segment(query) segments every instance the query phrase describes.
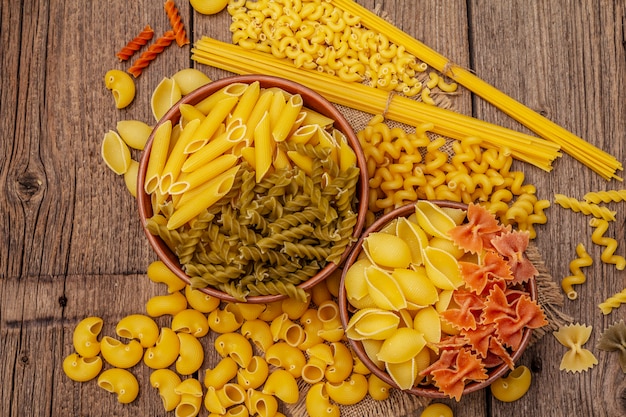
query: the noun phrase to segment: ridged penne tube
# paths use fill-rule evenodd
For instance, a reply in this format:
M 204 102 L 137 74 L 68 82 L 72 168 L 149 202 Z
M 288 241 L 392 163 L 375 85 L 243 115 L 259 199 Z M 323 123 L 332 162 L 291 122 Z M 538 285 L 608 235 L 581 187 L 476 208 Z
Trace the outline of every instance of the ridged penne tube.
M 166 368 L 173 364 L 179 356 L 180 346 L 180 342 L 176 333 L 168 327 L 162 327 L 158 338 L 154 346 L 149 347 L 145 350 L 144 357 L 144 363 L 149 367 L 153 369 L 159 369 Z
M 317 133 L 318 127 L 317 125 L 307 124 L 308 125 L 303 125 L 294 131 L 288 139 L 288 141 L 295 143 L 304 144 L 306 143 Z
M 149 316 L 138 314 L 135 314 L 126 316 L 120 320 L 116 326 L 116 334 L 121 337 L 131 339 L 136 339 L 140 341 L 142 347 L 147 348 L 153 346 L 156 342 L 159 336 L 159 328 L 156 322 Z
M 184 294 L 179 291 L 166 295 L 159 295 L 151 297 L 146 304 L 146 311 L 149 316 L 154 317 L 159 317 L 165 315 L 171 315 L 173 316 L 187 308 L 187 300 Z
M 200 369 L 204 360 L 204 350 L 199 340 L 191 334 L 185 333 L 177 333 L 180 345 L 179 350 L 179 355 L 175 362 L 176 370 L 180 375 L 191 375 Z
M 198 142 L 205 143 L 210 140 L 215 135 L 226 120 L 228 115 L 238 102 L 238 97 L 226 97 L 215 104 L 215 105 L 201 122 L 197 129 L 193 133 L 186 144 L 178 149 L 184 153 L 189 143 Z M 197 104 L 195 108 L 199 108 Z
M 144 187 L 145 192 L 150 194 L 154 192 L 158 187 L 161 175 L 166 162 L 169 151 L 171 135 L 172 135 L 172 125 L 171 120 L 167 120 L 156 128 L 152 141 L 148 163 L 146 170 L 146 174 L 145 178 Z
M 147 269 L 147 277 L 153 282 L 166 284 L 169 294 L 183 290 L 187 284 L 175 274 L 161 261 L 157 260 L 150 264 Z
M 121 403 L 125 404 L 130 403 L 136 399 L 139 391 L 139 385 L 135 376 L 130 372 L 124 369 L 112 368 L 102 372 L 98 378 L 98 386 L 108 391 L 117 395 L 117 400 Z
M 268 110 L 270 121 L 272 127 L 276 125 L 277 121 L 281 115 L 286 103 L 287 98 L 285 96 L 286 93 L 282 90 L 274 89 L 273 95 Z
M 269 108 L 273 98 L 273 92 L 266 89 L 261 92 L 261 93 L 255 105 L 245 123 L 246 127 L 245 137 L 244 141 L 249 144 L 253 144 L 253 137 L 255 128 L 258 124 L 262 118 L 265 113 L 269 111 Z
M 163 404 L 165 411 L 173 411 L 180 402 L 181 396 L 175 392 L 175 388 L 181 383 L 181 378 L 173 371 L 169 369 L 157 369 L 152 372 L 150 376 L 150 383 L 152 387 L 157 389 Z
M 282 368 L 291 373 L 294 377 L 298 378 L 301 376 L 302 370 L 306 363 L 306 358 L 303 352 L 298 348 L 291 346 L 284 342 L 278 342 L 269 347 L 265 354 L 266 361 L 271 365 Z
M 240 331 L 243 336 L 247 338 L 258 348 L 265 352 L 274 342 L 273 336 L 269 324 L 263 320 L 257 319 L 245 321 L 242 325 Z
M 214 387 L 216 390 L 221 388 L 236 376 L 239 366 L 235 360 L 229 356 L 225 356 L 212 368 L 205 369 L 204 383 L 205 387 Z
M 144 353 L 143 348 L 137 340 L 130 340 L 129 343 L 125 344 L 118 340 L 108 336 L 104 336 L 101 342 L 101 353 L 104 360 L 114 367 L 126 369 L 132 367 L 141 361 Z
M 270 135 L 271 126 L 270 125 L 269 113 L 266 111 L 263 116 L 255 127 L 253 136 L 254 140 L 255 160 L 255 165 L 256 179 L 257 183 L 261 181 L 269 171 L 272 165 L 275 144 Z
M 189 306 L 198 311 L 204 313 L 208 313 L 212 311 L 219 306 L 220 302 L 219 298 L 212 296 L 192 287 L 188 285 L 185 288 L 185 295 L 187 299 Z
M 269 374 L 269 366 L 263 357 L 259 356 L 253 356 L 247 367 L 241 368 L 237 371 L 237 383 L 242 387 L 246 389 L 253 388 L 251 389 L 256 389 L 264 384 Z
M 325 387 L 329 396 L 335 403 L 343 405 L 354 405 L 364 399 L 368 392 L 368 383 L 367 378 L 363 375 L 354 373 L 348 379 L 333 383 L 334 382 L 326 382 Z
M 101 147 L 101 154 L 102 158 L 108 167 L 115 173 L 122 176 L 129 168 L 131 161 L 130 151 L 127 144 L 122 140 L 118 133 L 110 129 L 105 135 Z
M 223 334 L 217 337 L 214 343 L 215 348 L 219 355 L 223 357 L 230 356 L 241 367 L 246 367 L 252 359 L 253 353 L 252 347 L 247 339 L 242 335 L 238 333 L 226 333 L 228 334 Z
M 273 395 L 265 394 L 260 391 L 248 389 L 246 393 L 246 398 L 245 403 L 251 414 L 257 415 L 260 417 L 274 417 L 278 411 L 278 403 L 276 399 Z
M 137 120 L 119 120 L 116 125 L 116 130 L 121 138 L 129 147 L 134 149 L 143 150 L 149 137 L 152 132 L 153 128 L 144 122 Z
M 86 317 L 79 322 L 74 329 L 72 337 L 73 339 L 73 346 L 76 352 L 83 358 L 89 358 L 97 356 L 100 352 L 101 348 L 100 343 L 97 338 L 101 331 L 103 326 L 103 320 L 98 317 Z
M 288 404 L 294 404 L 298 402 L 299 398 L 299 390 L 297 382 L 294 376 L 286 370 L 281 369 L 277 369 L 270 374 L 263 386 L 262 392 L 265 394 L 272 395 L 276 397 L 280 400 Z
M 191 172 L 182 174 L 176 183 L 170 187 L 170 195 L 178 195 L 200 186 L 231 168 L 236 164 L 239 159 L 236 155 L 230 154 L 225 154 L 218 157 L 199 168 Z
M 168 156 L 159 181 L 159 189 L 162 194 L 169 193 L 169 189 L 174 182 L 176 181 L 187 158 L 187 155 L 183 152 L 188 143 L 193 139 L 193 135 L 199 126 L 200 124 L 200 120 L 196 119 L 189 122 L 181 132 L 180 136 Z
M 184 193 L 181 199 L 180 207 L 178 207 L 168 220 L 167 227 L 170 231 L 176 229 L 189 221 L 221 199 L 232 187 L 234 183 L 234 178 L 239 166 L 235 166 L 222 174 L 209 181 L 204 185 L 195 189 L 201 191 L 193 196 L 194 197 L 183 203 Z
M 178 106 L 181 116 L 180 124 L 184 128 L 189 121 L 196 119 L 200 120 L 204 120 L 205 115 L 194 106 L 186 103 L 183 103 Z M 198 147 L 205 143 L 208 138 L 207 139 L 194 142 L 192 142 L 193 145 L 187 147 L 184 151 L 186 153 L 191 153 Z
M 287 151 L 287 155 L 292 162 L 302 170 L 309 176 L 311 176 L 313 171 L 313 159 L 307 155 L 302 154 L 296 151 Z
M 62 365 L 64 373 L 71 379 L 78 382 L 85 382 L 94 379 L 101 371 L 103 364 L 102 360 L 100 356 L 85 358 L 76 353 L 72 353 L 65 358 Z
M 326 390 L 324 382 L 318 382 L 310 387 L 306 396 L 305 403 L 306 411 L 310 417 L 340 417 L 340 410 L 338 405 L 332 403 Z
M 198 88 L 211 82 L 210 78 L 200 70 L 193 68 L 185 68 L 174 73 L 171 78 L 174 80 L 179 87 L 182 94 L 185 95 L 190 93 Z
M 183 310 L 178 313 L 172 318 L 171 329 L 178 333 L 187 333 L 197 338 L 204 336 L 209 332 L 209 327 L 207 317 L 201 312 L 192 308 Z
M 303 99 L 298 93 L 290 96 L 286 103 L 283 107 L 281 112 L 275 123 L 272 126 L 272 130 L 271 137 L 278 142 L 284 141 L 290 133 L 303 105 Z
M 261 91 L 259 82 L 255 81 L 247 86 L 244 92 L 241 96 L 238 103 L 229 116 L 230 120 L 239 120 L 245 124 L 256 105 L 259 99 Z
M 234 98 L 238 99 L 245 91 L 249 84 L 241 83 L 232 83 L 199 102 L 196 106 L 199 110 L 208 115 L 214 108 L 221 106 L 223 101 Z M 220 119 L 220 123 L 232 109 L 236 103 L 236 101 L 231 108 L 224 114 L 224 118 Z M 218 114 L 222 114 L 221 110 Z M 218 115 L 217 111 L 214 115 Z
M 199 168 L 212 161 L 219 156 L 223 154 L 238 143 L 244 138 L 246 130 L 246 125 L 239 125 L 229 130 L 228 129 L 223 133 L 212 139 L 204 146 L 196 152 L 190 155 L 182 166 L 182 172 L 191 172 Z
M 182 98 L 182 94 L 180 88 L 175 81 L 170 78 L 164 77 L 154 90 L 151 99 L 151 107 L 153 115 L 156 121 L 160 120 L 167 111 L 177 102 Z

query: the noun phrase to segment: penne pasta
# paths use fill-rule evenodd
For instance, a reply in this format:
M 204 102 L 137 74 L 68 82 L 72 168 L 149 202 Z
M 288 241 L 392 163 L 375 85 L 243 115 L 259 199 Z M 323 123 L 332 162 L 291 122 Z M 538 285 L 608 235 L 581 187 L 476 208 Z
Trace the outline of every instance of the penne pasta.
M 245 125 L 238 125 L 230 130 L 226 130 L 226 131 L 207 143 L 207 144 L 188 158 L 182 166 L 182 172 L 191 172 L 210 162 L 231 148 L 236 144 L 244 139 L 244 136 L 247 129 Z
M 205 118 L 204 118 L 191 139 L 189 143 L 193 143 L 197 141 L 203 142 L 205 143 L 215 134 L 226 119 L 228 115 L 238 102 L 238 97 L 227 97 L 214 105 Z M 186 146 L 183 150 L 188 148 Z
M 156 130 L 153 137 L 150 153 L 150 156 L 147 167 L 144 185 L 144 189 L 146 193 L 152 193 L 157 190 L 162 172 L 166 162 L 170 144 L 170 140 L 172 132 L 172 124 L 170 120 L 168 120 L 159 126 Z
M 302 95 L 296 94 L 291 96 L 283 107 L 283 109 L 277 119 L 276 124 L 272 126 L 272 136 L 274 140 L 278 142 L 283 141 L 286 139 L 291 131 L 294 124 L 300 113 L 300 111 L 303 105 Z
M 183 151 L 189 142 L 190 142 L 194 139 L 194 135 L 200 124 L 200 120 L 196 119 L 191 121 L 187 125 L 182 131 L 180 137 L 169 155 L 165 164 L 162 175 L 159 182 L 159 187 L 162 194 L 168 193 L 171 185 L 175 182 L 179 175 L 182 167 L 186 160 L 187 156 Z
M 178 195 L 188 191 L 197 187 L 216 177 L 235 165 L 239 158 L 232 154 L 226 154 L 218 157 L 209 163 L 190 173 L 183 172 L 179 180 L 170 187 L 170 195 Z
M 266 111 L 260 121 L 255 128 L 254 132 L 256 181 L 260 182 L 269 170 L 272 164 L 273 154 L 273 144 L 272 139 L 270 136 L 270 124 L 269 113 Z
M 245 123 L 249 117 L 255 107 L 260 95 L 260 83 L 257 81 L 248 86 L 245 91 L 241 96 L 237 105 L 234 109 L 229 117 L 230 120 L 241 120 L 241 122 Z

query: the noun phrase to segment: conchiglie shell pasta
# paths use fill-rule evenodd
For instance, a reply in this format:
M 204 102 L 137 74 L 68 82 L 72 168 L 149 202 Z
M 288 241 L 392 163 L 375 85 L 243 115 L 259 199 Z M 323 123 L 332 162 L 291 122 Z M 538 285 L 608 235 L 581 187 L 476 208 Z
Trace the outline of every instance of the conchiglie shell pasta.
M 427 343 L 434 344 L 438 343 L 441 339 L 441 320 L 438 312 L 431 305 L 418 311 L 415 315 L 413 324 L 413 328 L 417 331 L 423 334 L 423 336 Z
M 409 389 L 413 386 L 417 378 L 419 371 L 417 367 L 415 358 L 412 358 L 407 361 L 400 363 L 385 363 L 385 369 L 394 382 L 399 388 L 404 390 Z
M 411 263 L 415 265 L 421 265 L 423 262 L 422 249 L 428 245 L 428 237 L 422 228 L 418 225 L 403 217 L 399 217 L 397 222 L 396 231 L 397 236 L 407 243 L 411 254 Z
M 152 133 L 153 128 L 144 122 L 137 120 L 122 120 L 117 122 L 116 129 L 121 138 L 129 147 L 134 149 L 143 150 L 151 133 Z
M 403 293 L 408 303 L 418 307 L 422 307 L 434 304 L 439 298 L 437 289 L 427 275 L 425 268 L 419 267 L 415 269 L 396 269 L 391 273 Z
M 166 77 L 162 79 L 153 92 L 151 99 L 151 110 L 156 121 L 160 120 L 167 111 L 177 102 L 182 98 L 182 93 L 180 88 L 174 80 Z
M 99 386 L 109 392 L 117 394 L 117 400 L 121 403 L 126 404 L 134 401 L 138 394 L 139 390 L 139 385 L 135 376 L 130 372 L 124 369 L 112 368 L 102 372 L 98 378 L 98 386 Z
M 349 300 L 360 300 L 367 296 L 369 292 L 367 284 L 365 280 L 365 269 L 372 266 L 372 262 L 367 258 L 362 258 L 351 265 L 345 275 L 344 282 L 346 293 Z
M 131 158 L 130 151 L 127 145 L 115 131 L 109 130 L 104 136 L 101 148 L 101 155 L 106 165 L 115 173 L 122 176 L 129 168 L 131 163 Z
M 179 87 L 182 94 L 185 95 L 190 93 L 198 88 L 211 82 L 211 79 L 205 74 L 199 70 L 192 68 L 187 68 L 179 71 L 172 75 L 172 80 L 174 80 Z
M 177 333 L 179 341 L 179 355 L 176 361 L 176 371 L 181 375 L 190 375 L 199 370 L 204 360 L 204 350 L 199 340 L 191 334 L 185 333 Z
M 368 291 L 375 304 L 382 309 L 394 311 L 400 310 L 407 307 L 406 299 L 399 285 L 392 276 L 382 269 L 375 266 L 365 269 L 365 279 L 368 286 Z
M 294 404 L 298 402 L 299 398 L 299 390 L 297 382 L 294 376 L 286 370 L 281 369 L 277 369 L 270 374 L 263 387 L 262 392 L 266 394 L 275 396 L 282 401 L 289 404 Z
M 372 339 L 373 340 L 384 340 L 390 336 L 398 327 L 401 319 L 394 312 L 377 308 L 365 308 L 357 311 L 350 319 L 346 328 L 346 333 L 348 337 L 354 340 Z
M 118 336 L 131 339 L 138 339 L 143 347 L 145 348 L 153 346 L 156 342 L 159 336 L 159 327 L 153 319 L 147 316 L 138 314 L 134 314 L 125 317 L 119 321 L 116 327 L 116 332 Z
M 394 268 L 404 268 L 408 267 L 412 260 L 412 255 L 411 250 L 406 242 L 399 237 L 388 233 L 374 232 L 376 233 L 370 233 L 364 241 L 363 246 L 366 253 L 373 263 L 383 267 Z
M 445 290 L 453 290 L 461 286 L 464 282 L 460 272 L 458 262 L 454 256 L 448 252 L 432 247 L 428 247 L 424 249 L 426 271 L 429 278 L 436 287 Z
M 72 353 L 65 358 L 62 365 L 64 373 L 71 379 L 78 382 L 85 382 L 93 379 L 99 374 L 103 366 L 102 359 L 98 356 L 87 358 L 82 357 L 76 353 Z
M 137 178 L 139 167 L 139 163 L 136 161 L 131 159 L 130 164 L 127 170 L 123 175 L 124 181 L 127 188 L 131 195 L 136 198 L 137 194 L 137 190 L 138 178 Z
M 73 345 L 76 352 L 81 356 L 85 358 L 96 357 L 99 353 L 101 348 L 97 338 L 101 331 L 103 324 L 103 320 L 98 317 L 87 317 L 80 321 L 76 326 L 73 333 Z
M 113 366 L 119 368 L 129 368 L 140 362 L 144 353 L 143 348 L 137 340 L 130 340 L 128 344 L 125 344 L 118 340 L 108 336 L 105 336 L 101 342 L 101 353 L 104 360 Z
M 439 206 L 427 200 L 421 200 L 416 203 L 416 216 L 418 224 L 429 234 L 433 236 L 448 239 L 450 238 L 447 232 L 457 225 L 454 219 L 453 219 Z
M 405 362 L 416 356 L 426 345 L 426 341 L 422 333 L 414 329 L 408 328 L 398 328 L 391 336 L 384 341 L 377 355 L 378 359 L 387 363 L 400 363 Z
M 365 339 L 361 341 L 361 342 L 364 349 L 367 355 L 377 367 L 381 370 L 385 368 L 385 364 L 377 358 L 377 355 L 380 350 L 382 346 L 383 340 Z
M 150 383 L 152 387 L 158 389 L 159 395 L 162 401 L 165 411 L 173 411 L 180 402 L 181 396 L 175 392 L 175 388 L 181 383 L 181 378 L 173 371 L 169 369 L 159 369 L 152 372 L 150 376 Z

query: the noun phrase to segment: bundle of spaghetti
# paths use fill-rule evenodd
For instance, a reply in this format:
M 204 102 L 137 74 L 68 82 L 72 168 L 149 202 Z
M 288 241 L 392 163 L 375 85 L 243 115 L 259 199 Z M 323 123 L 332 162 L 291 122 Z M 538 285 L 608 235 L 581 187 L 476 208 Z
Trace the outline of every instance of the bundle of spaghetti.
M 184 46 L 190 42 L 186 35 L 186 32 L 178 9 L 174 1 L 169 0 L 164 3 L 164 8 L 169 20 L 171 26 L 175 34 L 175 38 L 178 46 Z
M 192 59 L 201 63 L 239 74 L 261 73 L 285 78 L 302 84 L 318 92 L 331 102 L 372 114 L 383 114 L 389 119 L 415 127 L 428 123 L 434 123 L 433 133 L 459 140 L 473 136 L 480 137 L 486 147 L 501 149 L 505 147 L 510 149 L 512 156 L 550 172 L 552 161 L 560 156 L 559 147 L 548 141 L 508 129 L 448 110 L 433 106 L 355 82 L 347 82 L 333 75 L 313 70 L 297 68 L 288 60 L 277 58 L 269 54 L 218 41 L 204 36 L 192 50 Z
M 362 25 L 377 32 L 385 34 L 391 42 L 405 47 L 406 51 L 460 84 L 487 101 L 540 136 L 556 143 L 567 153 L 606 179 L 621 179 L 615 172 L 623 169 L 621 162 L 611 155 L 570 132 L 507 95 L 478 77 L 468 70 L 452 62 L 437 52 L 352 0 L 330 0 L 339 8 L 359 18 Z
M 175 32 L 171 30 L 166 32 L 153 43 L 148 48 L 133 64 L 127 71 L 135 77 L 138 77 L 147 66 L 167 47 L 175 40 Z
M 554 194 L 555 202 L 564 208 L 570 209 L 575 212 L 580 212 L 586 215 L 593 215 L 594 217 L 603 219 L 607 221 L 615 221 L 616 212 L 611 210 L 606 207 L 595 204 L 577 200 L 577 199 L 560 194 Z
M 626 287 L 621 291 L 608 298 L 603 302 L 597 305 L 605 316 L 610 314 L 613 309 L 618 308 L 622 304 L 626 304 Z
M 146 25 L 140 33 L 134 38 L 127 43 L 116 55 L 121 61 L 126 61 L 136 52 L 149 41 L 153 38 L 154 32 L 150 25 Z
M 599 204 L 601 202 L 607 203 L 614 202 L 620 202 L 626 200 L 626 189 L 622 189 L 620 190 L 598 191 L 589 192 L 584 195 L 584 200 L 589 203 Z

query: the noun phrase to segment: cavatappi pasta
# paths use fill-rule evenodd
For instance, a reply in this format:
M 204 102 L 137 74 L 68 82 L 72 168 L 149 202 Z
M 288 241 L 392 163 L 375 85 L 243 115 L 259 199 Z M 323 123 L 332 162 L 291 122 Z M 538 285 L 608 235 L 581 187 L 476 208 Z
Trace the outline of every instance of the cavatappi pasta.
M 158 127 L 153 141 L 155 162 L 150 153 L 144 189 L 152 194 L 154 216 L 146 222 L 150 232 L 161 237 L 178 256 L 194 287 L 214 287 L 241 301 L 252 295 L 285 294 L 306 302 L 306 295 L 298 286 L 330 262 L 338 263 L 353 239 L 353 229 L 356 224 L 356 188 L 360 173 L 354 153 L 343 134 L 331 126 L 317 124 L 303 125 L 312 112 L 305 107 L 301 97 L 276 88 L 265 89 L 254 83 L 230 85 L 194 106 L 202 117 L 187 120 L 174 146 L 169 146 L 173 130 L 166 124 Z M 308 126 L 313 132 L 307 139 L 292 136 Z

